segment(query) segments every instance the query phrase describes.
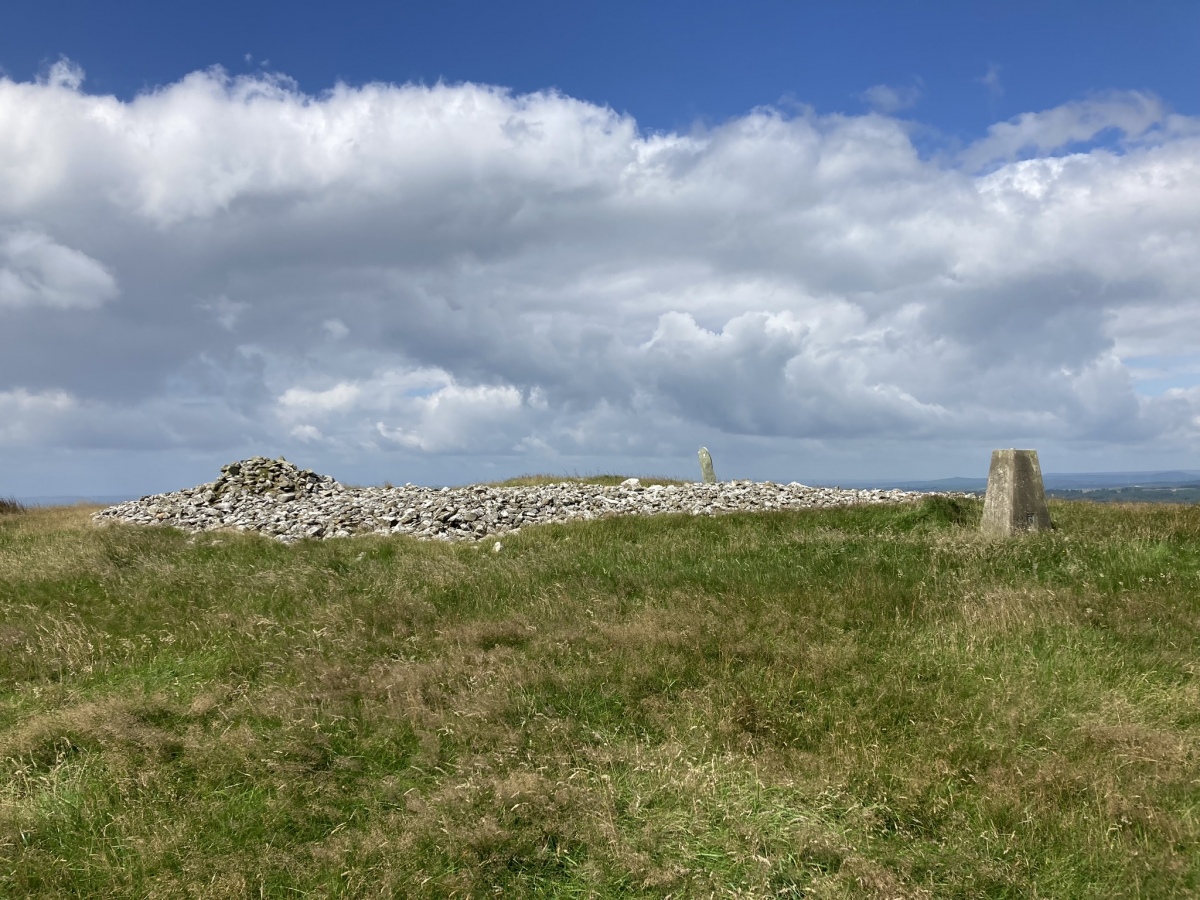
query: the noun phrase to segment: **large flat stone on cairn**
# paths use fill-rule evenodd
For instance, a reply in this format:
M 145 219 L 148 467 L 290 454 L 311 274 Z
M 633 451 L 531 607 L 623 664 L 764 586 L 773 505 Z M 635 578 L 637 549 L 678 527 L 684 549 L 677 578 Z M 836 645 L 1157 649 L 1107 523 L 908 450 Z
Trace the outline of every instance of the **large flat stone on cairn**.
M 710 452 L 706 448 L 702 447 L 698 452 L 701 469 L 703 483 L 709 484 L 713 484 L 717 483 L 712 460 Z
M 1050 529 L 1052 525 L 1045 499 L 1043 480 L 1036 450 L 998 449 L 992 454 L 981 526 L 981 533 L 992 536 L 1004 536 Z

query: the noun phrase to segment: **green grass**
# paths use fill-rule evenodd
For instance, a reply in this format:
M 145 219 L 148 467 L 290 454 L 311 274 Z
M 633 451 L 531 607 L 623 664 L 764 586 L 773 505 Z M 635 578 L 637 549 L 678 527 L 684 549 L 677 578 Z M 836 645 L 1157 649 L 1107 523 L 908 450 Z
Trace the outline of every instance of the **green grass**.
M 1144 486 L 1083 490 L 1049 490 L 1046 495 L 1061 499 L 1125 503 L 1136 502 L 1185 503 L 1200 503 L 1200 484 L 1164 487 Z
M 531 528 L 493 548 L 368 537 L 284 546 L 252 535 L 92 526 L 85 508 L 34 509 L 0 518 L 0 897 L 1042 897 L 1190 897 L 1200 892 L 1200 507 L 1053 503 L 1056 532 L 992 542 L 976 534 L 980 503 L 936 498 L 914 506 L 599 521 Z

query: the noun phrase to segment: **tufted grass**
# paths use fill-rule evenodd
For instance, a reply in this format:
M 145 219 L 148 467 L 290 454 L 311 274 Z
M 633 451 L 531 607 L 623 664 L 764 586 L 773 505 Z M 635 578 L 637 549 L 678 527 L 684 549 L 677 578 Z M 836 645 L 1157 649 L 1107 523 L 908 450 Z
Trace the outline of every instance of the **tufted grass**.
M 1058 531 L 1002 542 L 978 536 L 979 502 L 940 499 L 909 506 L 599 521 L 530 527 L 500 549 L 371 536 L 285 546 L 251 535 L 91 525 L 88 508 L 33 509 L 0 520 L 0 897 L 1042 897 L 1191 897 L 1200 891 L 1200 507 L 1052 503 Z

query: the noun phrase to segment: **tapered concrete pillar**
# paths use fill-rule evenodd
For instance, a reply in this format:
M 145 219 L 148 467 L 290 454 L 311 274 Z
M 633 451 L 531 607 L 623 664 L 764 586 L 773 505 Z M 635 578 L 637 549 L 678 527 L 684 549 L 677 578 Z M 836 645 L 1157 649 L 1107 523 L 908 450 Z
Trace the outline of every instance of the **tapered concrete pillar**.
M 1036 450 L 1000 449 L 992 453 L 981 530 L 985 535 L 1004 536 L 1052 528 L 1045 498 L 1043 480 Z
M 698 453 L 701 469 L 702 479 L 704 483 L 716 483 L 716 479 L 711 456 L 707 448 L 701 447 Z

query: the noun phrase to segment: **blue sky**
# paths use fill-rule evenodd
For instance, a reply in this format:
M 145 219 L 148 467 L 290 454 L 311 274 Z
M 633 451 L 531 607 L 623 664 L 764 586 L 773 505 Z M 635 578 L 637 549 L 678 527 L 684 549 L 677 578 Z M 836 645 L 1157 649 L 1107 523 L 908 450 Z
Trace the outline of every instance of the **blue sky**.
M 123 1 L 117 4 L 48 1 L 12 5 L 0 40 L 0 66 L 12 79 L 30 79 L 64 55 L 88 72 L 88 90 L 128 97 L 217 64 L 233 74 L 264 69 L 286 73 L 307 93 L 319 93 L 335 83 L 476 81 L 528 92 L 549 88 L 632 115 L 648 130 L 687 130 L 695 120 L 720 121 L 757 107 L 797 101 L 823 113 L 863 111 L 862 93 L 875 84 L 918 89 L 919 99 L 910 115 L 948 134 L 969 140 L 995 122 L 1104 89 L 1152 90 L 1183 114 L 1200 113 L 1200 2 L 1036 2 L 1009 0 L 922 2 L 681 2 L 462 2 L 417 3 L 249 2 L 164 3 Z
M 0 495 L 147 493 L 212 479 L 221 463 L 254 453 L 279 454 L 349 481 L 459 483 L 533 471 L 692 474 L 699 444 L 712 448 L 720 476 L 818 482 L 983 474 L 993 446 L 1037 446 L 1050 472 L 1200 467 L 1200 252 L 1200 3 L 300 3 L 45 3 L 6 10 L 0 55 Z

